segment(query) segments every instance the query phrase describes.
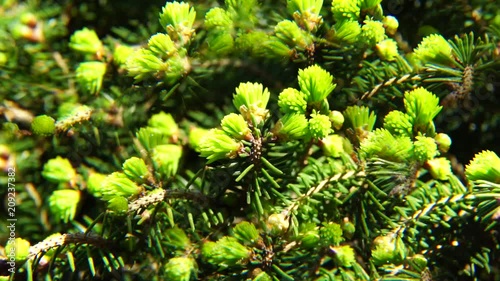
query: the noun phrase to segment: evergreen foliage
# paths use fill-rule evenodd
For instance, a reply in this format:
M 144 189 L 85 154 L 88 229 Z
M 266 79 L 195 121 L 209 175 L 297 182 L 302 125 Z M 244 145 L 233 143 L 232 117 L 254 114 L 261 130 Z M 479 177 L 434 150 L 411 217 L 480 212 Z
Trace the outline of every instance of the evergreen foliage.
M 0 7 L 0 179 L 0 194 L 6 206 L 0 214 L 0 280 L 321 280 L 500 280 L 500 159 L 499 155 L 500 5 L 490 0 L 450 1 L 334 0 L 252 0 L 154 1 L 142 3 L 135 1 L 29 1 L 3 0 Z

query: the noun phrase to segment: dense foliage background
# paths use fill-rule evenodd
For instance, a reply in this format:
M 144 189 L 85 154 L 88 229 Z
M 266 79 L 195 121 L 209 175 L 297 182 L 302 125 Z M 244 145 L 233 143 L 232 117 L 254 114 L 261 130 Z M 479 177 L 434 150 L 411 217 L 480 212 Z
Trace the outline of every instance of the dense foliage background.
M 404 280 L 498 280 L 500 276 L 500 169 L 498 132 L 500 128 L 499 88 L 500 84 L 500 5 L 494 0 L 455 1 L 365 0 L 354 1 L 266 0 L 187 1 L 184 5 L 168 1 L 30 1 L 0 0 L 0 165 L 3 202 L 0 245 L 5 245 L 0 262 L 0 275 L 9 277 L 9 198 L 15 197 L 16 235 L 18 239 L 15 280 Z

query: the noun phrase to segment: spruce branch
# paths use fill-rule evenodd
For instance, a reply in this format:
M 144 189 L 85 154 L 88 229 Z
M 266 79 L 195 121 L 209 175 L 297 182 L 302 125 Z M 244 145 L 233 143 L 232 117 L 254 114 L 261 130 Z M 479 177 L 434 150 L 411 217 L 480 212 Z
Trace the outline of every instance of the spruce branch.
M 45 253 L 53 248 L 65 246 L 69 245 L 84 244 L 95 246 L 99 248 L 106 248 L 109 241 L 102 237 L 94 234 L 82 233 L 68 233 L 49 237 L 49 238 L 38 243 L 30 247 L 28 259 L 33 259 L 37 258 L 41 254 Z
M 382 83 L 378 84 L 370 91 L 365 92 L 361 97 L 360 100 L 372 98 L 382 87 L 387 87 L 404 83 L 407 81 L 420 81 L 422 78 L 417 74 L 413 75 L 409 74 L 405 74 L 405 75 L 398 77 L 393 77 Z
M 343 180 L 347 180 L 353 178 L 362 178 L 367 175 L 362 171 L 357 172 L 353 170 L 342 173 L 339 173 L 332 176 L 326 179 L 325 179 L 315 186 L 311 187 L 306 193 L 302 194 L 296 199 L 294 200 L 292 204 L 285 209 L 284 213 L 288 216 L 295 212 L 300 205 L 302 203 L 309 198 L 313 197 L 315 194 L 320 192 L 330 184 Z

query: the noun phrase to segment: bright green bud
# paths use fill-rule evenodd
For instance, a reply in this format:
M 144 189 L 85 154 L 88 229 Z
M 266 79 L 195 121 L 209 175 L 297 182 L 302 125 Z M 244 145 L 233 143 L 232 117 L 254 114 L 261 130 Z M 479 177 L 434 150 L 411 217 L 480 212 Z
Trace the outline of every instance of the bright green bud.
M 189 141 L 189 146 L 193 149 L 198 152 L 200 152 L 200 144 L 202 139 L 209 131 L 209 130 L 201 128 L 195 127 L 196 128 L 191 128 L 189 131 L 188 139 Z
M 395 61 L 397 56 L 399 55 L 398 50 L 397 42 L 395 40 L 391 39 L 384 39 L 384 40 L 377 43 L 376 46 L 376 50 L 377 54 L 382 60 L 389 61 Z
M 211 129 L 201 140 L 199 146 L 200 153 L 202 157 L 206 157 L 208 160 L 207 165 L 217 160 L 227 158 L 232 159 L 239 155 L 238 154 L 243 148 L 244 145 L 230 137 L 221 130 L 217 129 Z
M 166 144 L 162 145 L 158 145 L 153 149 L 151 157 L 153 161 L 155 167 L 155 171 L 159 172 L 163 178 L 167 179 L 173 176 L 177 173 L 179 162 L 181 158 L 182 154 L 182 147 L 178 145 L 170 144 Z
M 278 59 L 284 61 L 289 60 L 294 53 L 294 50 L 289 47 L 279 39 L 276 36 L 272 36 L 262 44 L 262 49 L 261 51 L 257 51 L 259 55 L 270 58 Z
M 450 175 L 452 174 L 450 161 L 443 157 L 441 157 L 437 158 L 431 159 L 426 162 L 426 166 L 433 178 L 439 180 L 447 180 Z
M 303 50 L 307 48 L 313 43 L 311 37 L 294 22 L 289 20 L 284 20 L 280 22 L 275 26 L 275 31 L 276 37 L 280 39 L 283 43 L 287 44 L 290 48 L 297 48 Z
M 350 106 L 343 112 L 347 122 L 353 129 L 366 131 L 368 132 L 372 130 L 376 120 L 376 116 L 373 111 L 371 113 L 368 107 L 361 106 Z
M 442 108 L 439 104 L 439 98 L 432 93 L 421 87 L 420 87 L 408 92 L 406 92 L 404 98 L 404 105 L 407 113 L 411 118 L 413 125 L 414 131 L 420 132 L 429 135 L 427 131 L 432 129 L 429 124 L 432 123 L 433 118 L 440 112 Z
M 202 249 L 202 255 L 205 260 L 210 263 L 224 268 L 243 264 L 247 262 L 251 255 L 252 251 L 243 245 L 239 243 L 236 238 L 224 236 L 216 242 L 208 242 L 203 244 Z
M 55 130 L 55 121 L 53 118 L 46 115 L 40 115 L 36 117 L 35 117 L 32 122 L 31 124 L 32 132 L 37 135 L 44 136 L 49 136 L 54 134 Z
M 104 51 L 104 47 L 102 43 L 99 39 L 95 31 L 87 29 L 86 27 L 81 30 L 75 31 L 73 35 L 71 36 L 69 44 L 70 48 L 81 53 L 88 54 L 96 55 L 99 60 L 102 55 Z
M 420 136 L 417 136 L 415 141 L 414 142 L 414 154 L 417 160 L 423 162 L 424 162 L 433 158 L 439 154 L 437 147 L 437 145 L 433 138 Z
M 188 281 L 192 280 L 192 276 L 195 276 L 196 274 L 197 265 L 194 259 L 187 257 L 175 257 L 170 259 L 164 267 L 166 280 L 177 281 Z
M 233 228 L 233 236 L 241 242 L 246 245 L 251 245 L 256 243 L 260 238 L 259 233 L 254 224 L 244 221 L 239 223 Z
M 320 230 L 320 236 L 322 240 L 322 243 L 329 246 L 338 246 L 344 239 L 342 235 L 343 233 L 342 226 L 336 223 L 324 223 L 322 228 Z
M 106 72 L 106 63 L 94 61 L 90 62 L 84 62 L 80 63 L 76 70 L 76 80 L 81 90 L 89 94 L 97 94 L 100 90 L 102 86 L 103 79 Z
M 330 120 L 328 116 L 314 112 L 309 116 L 311 117 L 308 122 L 309 126 L 308 125 L 310 135 L 312 138 L 321 139 L 325 137 L 332 132 L 332 128 L 331 130 L 332 125 Z
M 124 213 L 128 211 L 128 200 L 124 197 L 120 196 L 117 196 L 110 198 L 108 201 L 107 209 L 113 212 L 118 213 Z
M 150 180 L 152 176 L 148 169 L 148 168 L 146 164 L 143 159 L 136 157 L 131 157 L 124 162 L 122 166 L 124 174 L 129 178 L 134 181 L 138 183 L 144 183 Z
M 351 21 L 357 21 L 359 18 L 360 12 L 360 8 L 358 5 L 358 1 L 348 0 L 332 0 L 332 4 L 331 11 L 332 9 L 333 16 L 336 22 Z
M 278 121 L 273 129 L 273 133 L 280 139 L 284 141 L 288 140 L 292 140 L 301 139 L 308 135 L 308 126 L 309 128 L 308 122 L 304 115 L 300 114 L 287 114 Z
M 265 272 L 260 272 L 257 276 L 252 279 L 252 281 L 271 281 L 273 280 L 271 276 L 270 276 Z
M 206 39 L 206 43 L 211 53 L 218 55 L 223 55 L 227 54 L 233 50 L 234 44 L 234 40 L 231 34 L 223 30 L 216 30 L 211 32 L 210 32 Z
M 354 144 L 360 143 L 368 137 L 369 133 L 373 128 L 375 124 L 377 117 L 368 107 L 360 106 L 348 106 L 344 113 L 346 128 L 351 128 L 355 134 L 356 139 Z
M 56 183 L 62 183 L 69 182 L 75 179 L 76 175 L 76 172 L 68 159 L 57 156 L 57 157 L 49 160 L 45 163 L 43 168 L 42 175 L 45 179 L 51 182 Z
M 403 260 L 406 255 L 405 247 L 400 237 L 396 237 L 392 234 L 388 234 L 390 235 L 376 237 L 374 241 L 374 247 L 372 251 L 372 258 L 375 264 L 379 265 L 391 263 L 397 263 Z
M 399 26 L 399 22 L 398 21 L 395 17 L 391 16 L 385 16 L 383 20 L 382 21 L 386 30 L 386 33 L 390 35 L 394 35 L 396 32 Z
M 391 132 L 395 136 L 403 136 L 412 137 L 413 135 L 412 129 L 413 127 L 411 122 L 412 118 L 408 115 L 402 112 L 397 110 L 392 110 L 394 111 L 389 112 L 384 119 L 384 128 Z
M 437 134 L 436 135 L 434 138 L 438 146 L 439 151 L 443 153 L 446 153 L 449 149 L 452 143 L 452 141 L 450 137 L 447 134 L 441 133 Z
M 322 139 L 321 142 L 324 154 L 328 156 L 337 157 L 339 157 L 345 152 L 343 147 L 344 139 L 343 137 L 335 134 L 333 135 L 329 135 Z
M 309 31 L 315 31 L 319 26 L 322 22 L 322 18 L 319 14 L 323 4 L 323 0 L 287 0 L 287 8 L 291 15 L 292 14 L 296 22 L 303 28 Z
M 166 64 L 151 51 L 144 49 L 139 49 L 131 54 L 128 58 L 125 64 L 129 76 L 133 76 L 136 81 L 141 81 L 147 78 L 155 75 L 162 70 L 166 69 Z
M 142 146 L 148 151 L 150 152 L 158 145 L 168 143 L 168 136 L 164 134 L 161 130 L 157 128 L 147 127 L 142 127 L 136 134 L 137 137 Z
M 210 9 L 206 14 L 205 17 L 205 25 L 208 30 L 218 28 L 216 29 L 221 29 L 225 31 L 231 30 L 233 27 L 233 21 L 230 14 L 230 13 L 221 8 L 218 7 Z
M 271 214 L 268 218 L 266 223 L 267 229 L 267 230 L 270 234 L 274 236 L 278 236 L 284 233 L 288 230 L 289 226 L 289 219 L 283 214 L 280 213 L 276 214 Z
M 113 54 L 113 60 L 115 64 L 121 67 L 124 66 L 129 56 L 134 53 L 134 49 L 131 47 L 124 45 L 119 45 L 115 47 Z
M 328 72 L 317 65 L 314 65 L 304 69 L 299 70 L 298 76 L 298 80 L 301 91 L 306 95 L 307 101 L 309 103 L 320 103 L 335 89 L 336 85 L 332 83 L 333 81 L 333 76 Z
M 233 102 L 234 106 L 238 109 L 243 116 L 247 122 L 253 122 L 253 120 L 258 124 L 265 120 L 268 115 L 267 104 L 269 100 L 270 94 L 267 88 L 263 88 L 262 84 L 256 83 L 252 83 L 248 82 L 246 83 L 242 83 L 236 88 L 236 92 L 233 96 Z
M 62 221 L 66 223 L 72 221 L 76 214 L 77 208 L 80 201 L 80 191 L 71 189 L 65 189 L 63 190 L 57 190 L 52 193 L 48 200 L 51 213 L 53 214 L 56 221 Z
M 357 42 L 361 33 L 361 28 L 360 24 L 356 21 L 340 21 L 342 22 L 337 22 L 333 27 L 334 32 L 333 37 L 333 41 L 349 44 L 353 44 Z
M 227 135 L 232 137 L 238 140 L 251 140 L 252 136 L 251 132 L 246 121 L 245 120 L 242 115 L 231 113 L 222 118 L 221 125 L 222 129 Z
M 331 249 L 335 254 L 335 260 L 338 265 L 344 267 L 348 267 L 348 268 L 352 266 L 352 264 L 356 262 L 356 259 L 354 251 L 350 246 L 346 245 L 344 246 L 332 247 Z
M 148 42 L 148 46 L 150 51 L 156 56 L 162 59 L 167 59 L 177 54 L 178 54 L 178 50 L 175 44 L 172 40 L 169 35 L 162 33 L 157 33 L 150 38 Z
M 370 9 L 375 7 L 380 4 L 382 0 L 360 0 L 358 1 L 361 9 L 364 10 Z
M 14 240 L 9 239 L 6 244 L 4 249 L 6 257 L 15 257 L 15 261 L 17 262 L 21 262 L 26 260 L 29 254 L 30 242 L 27 240 L 17 237 L 19 238 L 12 239 Z
M 129 179 L 124 173 L 118 172 L 114 172 L 106 177 L 104 181 L 101 184 L 101 194 L 105 200 L 109 200 L 114 197 L 121 196 L 127 198 L 134 195 L 138 195 L 143 189 L 134 182 Z
M 179 41 L 183 45 L 189 41 L 195 30 L 192 28 L 196 15 L 195 9 L 187 3 L 180 3 L 175 1 L 173 2 L 169 2 L 162 8 L 162 12 L 160 14 L 160 23 L 165 29 L 170 37 L 175 41 Z
M 391 161 L 401 162 L 409 160 L 413 155 L 413 144 L 410 138 L 405 136 L 393 136 L 387 129 L 377 129 L 374 131 L 370 132 L 367 138 L 363 139 L 360 145 L 360 155 L 366 159 L 374 157 L 382 158 Z
M 106 175 L 98 173 L 92 173 L 88 176 L 87 183 L 87 191 L 91 194 L 96 197 L 101 197 L 102 195 L 101 190 L 101 186 L 103 182 L 106 178 Z
M 148 125 L 149 127 L 158 129 L 161 133 L 169 137 L 173 137 L 176 138 L 179 133 L 179 129 L 172 115 L 164 112 L 159 112 L 159 113 L 152 115 L 148 121 Z
M 500 183 L 500 159 L 495 152 L 486 150 L 476 154 L 472 161 L 466 166 L 465 172 L 466 176 L 469 181 L 483 180 L 492 182 L 496 183 Z
M 429 63 L 446 64 L 450 64 L 453 62 L 452 53 L 452 48 L 450 44 L 446 40 L 443 36 L 436 34 L 432 34 L 425 37 L 414 51 L 415 58 L 423 64 Z
M 180 250 L 185 251 L 187 248 L 191 243 L 190 239 L 188 237 L 182 229 L 177 227 L 176 227 L 165 230 L 165 234 L 166 240 L 169 246 L 172 246 Z
M 369 19 L 368 19 L 364 21 L 364 24 L 361 29 L 362 30 L 361 35 L 361 39 L 367 46 L 372 47 L 376 45 L 378 43 L 385 39 L 385 30 L 383 26 L 382 22 Z
M 279 95 L 278 105 L 283 113 L 287 114 L 291 113 L 295 113 L 304 114 L 306 110 L 307 106 L 306 96 L 301 92 L 293 88 L 285 88 Z
M 208 241 L 204 242 L 201 249 L 201 253 L 202 257 L 206 259 L 210 258 L 216 246 L 216 243 L 211 241 Z
M 330 111 L 329 118 L 332 123 L 332 125 L 334 128 L 334 129 L 338 130 L 342 127 L 345 120 L 344 116 L 343 115 L 340 111 L 332 110 L 334 111 Z

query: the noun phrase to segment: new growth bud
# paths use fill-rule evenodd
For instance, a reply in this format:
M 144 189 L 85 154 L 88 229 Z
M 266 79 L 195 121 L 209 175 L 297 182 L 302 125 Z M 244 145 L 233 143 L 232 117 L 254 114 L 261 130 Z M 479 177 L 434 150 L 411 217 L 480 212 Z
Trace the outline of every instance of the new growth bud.
M 358 20 L 360 13 L 360 9 L 358 1 L 348 0 L 333 0 L 331 9 L 333 14 L 333 16 L 336 22 L 340 22 L 351 21 L 353 22 Z
M 252 252 L 250 249 L 239 243 L 237 239 L 232 237 L 225 236 L 220 239 L 216 242 L 206 242 L 203 244 L 201 253 L 203 258 L 208 262 L 215 265 L 225 268 L 242 264 L 245 264 L 251 256 Z
M 49 205 L 51 213 L 53 214 L 56 221 L 62 221 L 66 223 L 72 221 L 76 215 L 77 207 L 80 201 L 81 196 L 80 191 L 76 190 L 68 189 L 62 190 L 55 190 L 49 198 Z
M 262 84 L 256 83 L 251 83 L 242 83 L 237 87 L 233 96 L 233 103 L 235 107 L 239 110 L 242 115 L 247 122 L 251 122 L 256 121 L 256 125 L 260 123 L 266 119 L 268 115 L 267 104 L 269 100 L 270 94 L 267 88 L 263 88 Z
M 101 59 L 104 52 L 104 47 L 102 43 L 94 30 L 89 30 L 88 28 L 84 28 L 77 31 L 70 37 L 69 47 L 74 50 L 84 54 L 95 55 L 97 59 Z
M 332 128 L 331 130 L 332 125 L 330 120 L 328 116 L 317 113 L 316 114 L 315 112 L 311 114 L 311 118 L 309 120 L 308 119 L 310 136 L 313 138 L 317 139 L 321 139 L 325 137 L 330 133 L 332 132 Z
M 173 40 L 178 42 L 183 45 L 190 41 L 191 38 L 194 33 L 193 25 L 196 15 L 195 9 L 187 3 L 180 3 L 175 1 L 173 2 L 169 2 L 162 8 L 162 12 L 160 14 L 160 23 L 165 30 L 166 30 L 168 34 Z
M 75 179 L 76 175 L 76 172 L 72 166 L 68 159 L 58 156 L 58 157 L 48 160 L 43 167 L 42 176 L 49 181 L 55 183 L 60 183 L 69 182 Z
M 495 183 L 500 183 L 500 159 L 495 152 L 486 150 L 476 154 L 472 161 L 466 166 L 465 173 L 469 181 L 483 180 L 488 181 Z
M 49 136 L 54 134 L 55 130 L 55 120 L 52 118 L 46 115 L 41 115 L 34 118 L 31 124 L 32 132 L 37 135 L 44 136 Z
M 227 115 L 222 119 L 221 124 L 222 129 L 227 135 L 232 137 L 237 140 L 252 140 L 252 135 L 247 123 L 242 115 L 232 113 Z
M 235 158 L 241 150 L 243 148 L 243 144 L 239 142 L 227 135 L 224 131 L 217 129 L 212 129 L 200 140 L 199 149 L 200 153 L 202 157 L 206 157 L 209 161 L 206 163 L 211 163 L 217 160 L 228 158 Z
M 76 70 L 76 80 L 80 88 L 84 93 L 93 94 L 97 94 L 101 89 L 104 76 L 106 72 L 106 64 L 102 62 L 93 61 L 93 62 L 81 62 Z
M 149 171 L 148 168 L 143 159 L 136 157 L 131 157 L 124 162 L 122 166 L 124 174 L 130 179 L 138 183 L 145 183 L 150 180 L 152 176 Z
M 307 107 L 307 103 L 305 94 L 293 88 L 285 88 L 279 95 L 278 105 L 283 113 L 287 114 L 291 113 L 295 113 L 304 114 Z
M 17 262 L 22 262 L 26 260 L 29 254 L 30 245 L 29 241 L 18 237 L 12 240 L 9 239 L 4 249 L 6 256 L 10 257 L 14 255 L 16 263 Z

